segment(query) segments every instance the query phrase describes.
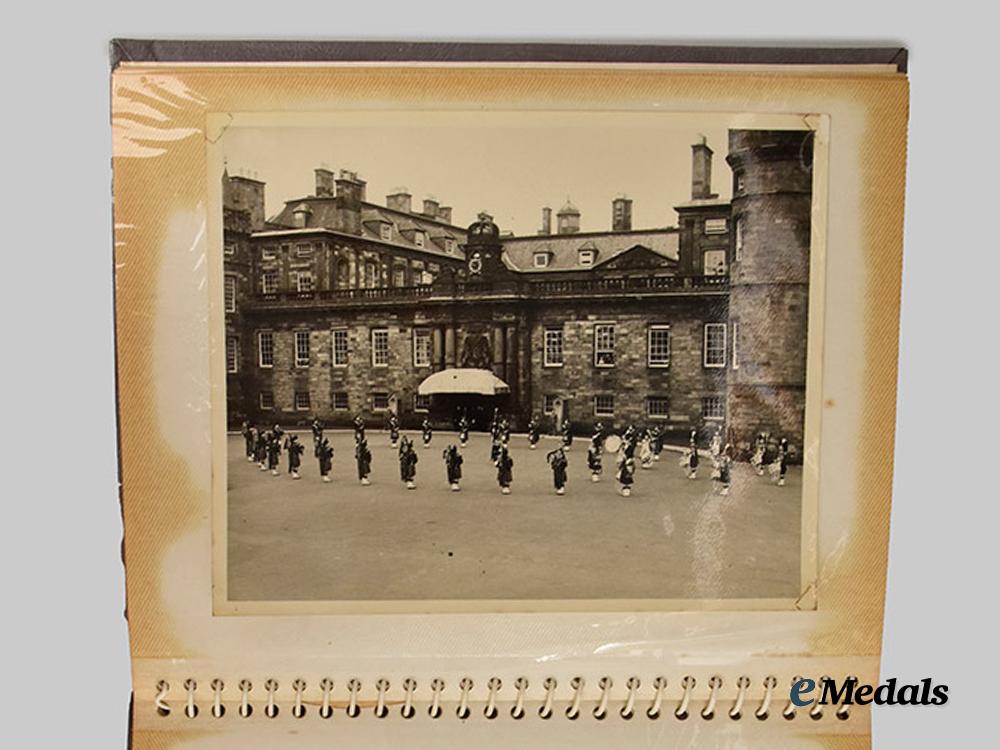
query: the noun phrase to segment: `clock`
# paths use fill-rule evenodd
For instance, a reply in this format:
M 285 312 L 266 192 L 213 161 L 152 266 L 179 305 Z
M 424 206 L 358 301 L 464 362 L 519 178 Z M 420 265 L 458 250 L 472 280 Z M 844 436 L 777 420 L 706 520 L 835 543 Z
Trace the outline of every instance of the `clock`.
M 481 274 L 483 269 L 483 259 L 481 253 L 475 250 L 469 257 L 467 265 L 469 273 L 475 275 Z

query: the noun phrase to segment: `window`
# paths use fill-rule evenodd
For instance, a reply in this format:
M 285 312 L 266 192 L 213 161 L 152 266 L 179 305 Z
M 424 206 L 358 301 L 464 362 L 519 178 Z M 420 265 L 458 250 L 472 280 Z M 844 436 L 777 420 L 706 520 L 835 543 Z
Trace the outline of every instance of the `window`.
M 646 405 L 647 414 L 649 418 L 660 419 L 667 419 L 669 416 L 669 398 L 660 396 L 651 396 L 647 398 Z
M 264 246 L 261 250 L 261 259 L 265 261 L 272 261 L 277 259 L 277 249 L 273 246 Z
M 377 277 L 378 275 L 378 271 L 377 264 L 373 261 L 367 261 L 364 266 L 365 280 L 365 288 L 375 288 L 378 283 Z
M 392 237 L 392 229 L 391 224 L 382 222 L 379 226 L 379 232 L 380 238 L 384 241 L 390 241 Z
M 421 328 L 413 328 L 413 363 L 415 367 L 427 367 L 431 366 L 432 348 L 431 329 Z
M 421 231 L 416 231 L 414 234 L 414 244 L 419 247 L 423 248 L 425 245 L 425 233 Z
M 336 268 L 336 280 L 337 288 L 341 289 L 345 289 L 351 286 L 350 262 L 345 258 L 341 258 L 337 261 Z
M 430 410 L 431 400 L 431 395 L 425 395 L 415 394 L 414 399 L 414 411 L 419 412 L 427 412 Z
M 446 238 L 444 241 L 444 249 L 447 254 L 452 255 L 455 253 L 455 243 L 454 239 L 450 238 Z
M 307 258 L 312 256 L 313 252 L 313 246 L 310 244 L 300 244 L 296 246 L 296 257 L 301 258 Z
M 262 331 L 258 333 L 258 356 L 259 366 L 263 368 L 269 368 L 273 366 L 274 358 L 274 334 L 270 331 Z
M 265 294 L 271 294 L 276 293 L 279 289 L 279 271 L 276 269 L 267 269 L 261 272 L 261 291 Z
M 594 250 L 581 250 L 578 254 L 579 265 L 584 266 L 591 266 L 594 262 Z
M 705 235 L 723 234 L 727 232 L 728 228 L 728 221 L 724 218 L 714 218 L 710 219 L 706 219 L 704 226 L 704 231 Z
M 544 331 L 544 358 L 543 362 L 545 367 L 561 367 L 564 363 L 563 338 L 563 328 L 546 328 Z
M 236 244 L 232 242 L 225 242 L 224 245 L 224 256 L 230 257 L 235 255 L 236 251 Z
M 647 353 L 647 362 L 649 367 L 668 367 L 670 363 L 670 326 L 665 324 L 650 325 L 648 332 Z
M 602 394 L 594 396 L 594 416 L 614 416 L 614 396 Z
M 261 391 L 259 395 L 259 404 L 261 409 L 269 410 L 274 408 L 274 400 L 272 391 Z
M 558 397 L 552 394 L 546 394 L 543 398 L 543 413 L 547 415 L 553 414 L 555 410 L 555 403 Z
M 732 369 L 739 369 L 740 365 L 738 348 L 739 326 L 739 322 L 732 322 Z
M 226 342 L 226 357 L 227 373 L 237 373 L 238 369 L 239 351 L 238 338 L 234 337 L 227 337 Z
M 349 409 L 349 404 L 348 393 L 345 391 L 340 391 L 332 393 L 332 408 L 335 410 L 345 411 Z
M 309 331 L 295 331 L 294 335 L 295 355 L 295 367 L 308 367 L 310 364 L 310 336 Z
M 296 411 L 308 411 L 310 408 L 310 393 L 300 391 L 295 393 L 294 398 L 294 403 Z
M 706 420 L 723 420 L 725 416 L 725 404 L 724 397 L 720 396 L 711 396 L 702 398 L 702 417 Z
M 734 173 L 735 187 L 735 193 L 743 193 L 746 189 L 746 185 L 745 174 L 742 170 Z
M 371 349 L 372 365 L 378 367 L 388 366 L 389 362 L 389 330 L 385 328 L 380 328 L 371 330 Z
M 710 250 L 703 253 L 703 271 L 705 275 L 726 275 L 727 271 L 726 254 L 725 250 Z
M 385 411 L 389 409 L 389 397 L 388 393 L 374 393 L 372 396 L 372 407 L 373 411 Z
M 734 261 L 742 261 L 744 241 L 744 216 L 737 217 L 735 228 L 734 251 Z
M 543 268 L 548 267 L 550 258 L 549 254 L 545 252 L 535 253 L 533 257 L 533 264 L 535 268 Z
M 232 313 L 236 311 L 237 280 L 235 276 L 229 275 L 224 276 L 224 309 L 226 313 Z
M 334 367 L 344 367 L 348 365 L 349 357 L 348 330 L 344 328 L 332 330 L 332 363 Z
M 614 324 L 599 324 L 595 326 L 594 337 L 594 361 L 596 366 L 601 367 L 613 367 L 615 364 L 615 328 Z
M 301 293 L 312 292 L 314 288 L 314 278 L 311 270 L 303 270 L 296 273 L 296 291 Z
M 393 286 L 398 287 L 402 287 L 406 286 L 406 266 L 396 266 L 393 271 Z
M 709 323 L 704 325 L 703 356 L 704 367 L 725 367 L 726 361 L 726 323 Z

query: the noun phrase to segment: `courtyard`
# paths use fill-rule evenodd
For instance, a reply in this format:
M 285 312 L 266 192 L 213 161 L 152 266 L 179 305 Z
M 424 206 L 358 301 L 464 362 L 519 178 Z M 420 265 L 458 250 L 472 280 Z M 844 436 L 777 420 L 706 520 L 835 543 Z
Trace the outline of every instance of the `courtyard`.
M 406 433 L 415 443 L 419 459 L 415 490 L 407 490 L 400 480 L 397 455 L 385 431 L 369 429 L 367 437 L 373 455 L 370 487 L 357 482 L 351 431 L 327 431 L 334 453 L 332 483 L 322 483 L 308 430 L 296 433 L 306 447 L 300 481 L 290 479 L 284 453 L 278 478 L 246 461 L 242 436 L 228 436 L 228 591 L 232 601 L 299 601 L 473 599 L 666 599 L 797 598 L 800 592 L 801 466 L 790 467 L 786 486 L 779 487 L 744 463 L 734 464 L 732 489 L 726 498 L 715 493 L 706 452 L 696 480 L 689 480 L 679 465 L 680 453 L 668 449 L 648 471 L 638 468 L 631 498 L 618 495 L 613 455 L 605 454 L 602 480 L 592 484 L 586 462 L 587 439 L 576 439 L 569 453 L 567 494 L 556 496 L 545 454 L 559 443 L 547 436 L 533 452 L 523 434 L 511 437 L 514 479 L 511 495 L 500 495 L 487 434 L 473 433 L 465 450 L 461 492 L 449 492 L 441 451 L 458 437 L 453 433 L 435 433 L 430 448 L 424 450 L 418 432 Z

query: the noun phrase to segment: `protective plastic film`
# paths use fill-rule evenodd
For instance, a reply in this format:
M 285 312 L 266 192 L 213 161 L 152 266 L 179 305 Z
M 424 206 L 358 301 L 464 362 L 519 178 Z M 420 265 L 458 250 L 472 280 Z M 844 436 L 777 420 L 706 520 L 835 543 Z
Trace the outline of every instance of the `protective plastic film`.
M 180 66 L 124 64 L 114 72 L 116 277 L 123 498 L 137 747 L 263 745 L 290 731 L 319 744 L 330 729 L 387 745 L 423 733 L 498 744 L 530 732 L 548 747 L 594 739 L 644 741 L 845 746 L 868 735 L 867 709 L 830 706 L 786 711 L 793 676 L 877 679 L 890 488 L 906 102 L 906 78 L 880 70 L 774 72 L 615 66 Z

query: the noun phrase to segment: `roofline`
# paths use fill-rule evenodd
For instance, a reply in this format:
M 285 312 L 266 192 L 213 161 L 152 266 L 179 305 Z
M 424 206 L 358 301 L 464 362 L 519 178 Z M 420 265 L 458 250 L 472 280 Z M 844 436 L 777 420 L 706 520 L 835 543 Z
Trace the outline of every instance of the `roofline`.
M 674 226 L 656 228 L 625 230 L 611 230 L 584 232 L 524 235 L 517 235 L 504 238 L 504 241 L 522 241 L 533 240 L 537 241 L 543 238 L 558 238 L 591 237 L 627 235 L 644 235 L 661 233 L 666 234 L 675 234 L 679 232 L 679 228 Z
M 401 211 L 376 203 L 368 201 L 361 201 L 362 207 L 368 207 L 391 213 L 397 215 L 409 218 L 416 218 L 445 227 L 457 230 L 463 233 L 467 233 L 467 228 L 457 225 L 447 223 L 435 218 L 430 217 L 425 214 Z M 336 201 L 336 196 L 324 196 L 309 195 L 299 198 L 289 199 L 282 201 L 286 206 L 305 201 Z
M 249 233 L 251 238 L 262 238 L 288 236 L 302 236 L 312 234 L 325 234 L 349 239 L 358 240 L 395 249 L 407 250 L 428 255 L 432 257 L 453 258 L 459 262 L 463 262 L 465 257 L 453 256 L 441 251 L 430 251 L 425 247 L 403 245 L 378 239 L 369 238 L 337 231 L 326 227 L 307 227 L 303 228 L 293 228 L 278 230 L 268 230 Z

